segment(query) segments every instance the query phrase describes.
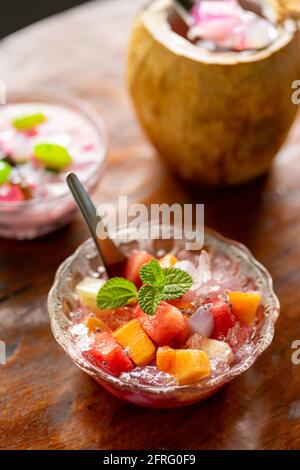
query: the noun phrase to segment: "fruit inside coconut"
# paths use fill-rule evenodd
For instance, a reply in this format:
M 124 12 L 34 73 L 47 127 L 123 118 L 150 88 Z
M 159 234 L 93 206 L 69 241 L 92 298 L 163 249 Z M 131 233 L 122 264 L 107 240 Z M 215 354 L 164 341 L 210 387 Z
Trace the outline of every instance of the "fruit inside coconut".
M 276 23 L 277 14 L 268 0 L 235 2 L 234 0 L 212 1 L 202 0 L 188 12 L 174 7 L 179 4 L 170 0 L 155 0 L 139 14 L 134 26 L 129 46 L 128 61 L 128 82 L 138 116 L 146 132 L 167 164 L 176 172 L 185 179 L 215 186 L 245 182 L 266 172 L 287 135 L 297 110 L 291 101 L 291 83 L 300 76 L 300 60 L 297 25 L 290 17 L 280 23 Z
M 175 0 L 174 7 L 170 9 L 168 16 L 168 21 L 173 31 L 181 35 L 196 45 L 213 52 L 219 52 L 234 51 L 248 53 L 262 49 L 268 46 L 278 38 L 279 32 L 278 26 L 264 15 L 263 8 L 258 4 L 248 0 L 196 0 L 187 4 L 184 0 Z

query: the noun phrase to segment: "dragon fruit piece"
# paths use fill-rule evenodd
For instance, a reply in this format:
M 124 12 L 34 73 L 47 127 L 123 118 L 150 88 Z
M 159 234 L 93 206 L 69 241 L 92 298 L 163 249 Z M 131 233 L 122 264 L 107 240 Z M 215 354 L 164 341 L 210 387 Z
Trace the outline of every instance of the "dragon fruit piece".
M 236 26 L 240 24 L 241 9 L 236 0 L 214 0 L 210 1 L 203 1 L 197 2 L 191 13 L 195 23 L 194 27 L 190 30 L 189 35 L 190 39 L 194 39 L 197 37 L 202 37 L 209 40 L 218 42 L 226 39 L 232 36 Z
M 234 45 L 234 49 L 239 50 L 250 50 L 248 49 L 258 50 L 268 46 L 271 42 L 275 40 L 278 34 L 277 29 L 269 22 L 263 18 L 255 16 L 251 18 L 253 19 L 246 22 L 241 33 L 237 35 L 237 39 Z
M 210 337 L 214 328 L 214 319 L 212 314 L 209 309 L 204 306 L 202 306 L 189 318 L 188 323 L 192 331 L 204 337 Z
M 236 16 L 236 12 L 241 8 L 236 0 L 196 0 L 195 4 L 191 11 L 191 15 L 196 23 L 197 24 L 203 21 L 211 20 L 216 19 L 222 19 L 230 17 Z
M 249 50 L 258 50 L 268 46 L 278 36 L 278 31 L 272 23 L 252 12 L 243 9 L 236 0 L 202 0 L 197 2 L 192 10 L 191 15 L 194 21 L 194 25 L 189 31 L 188 36 L 191 41 L 200 38 L 216 43 L 219 47 L 240 51 Z

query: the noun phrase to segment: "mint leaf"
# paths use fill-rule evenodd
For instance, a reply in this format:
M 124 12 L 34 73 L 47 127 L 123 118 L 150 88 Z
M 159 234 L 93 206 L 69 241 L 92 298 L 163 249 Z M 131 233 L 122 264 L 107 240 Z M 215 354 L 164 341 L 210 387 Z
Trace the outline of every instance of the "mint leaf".
M 97 295 L 97 307 L 103 309 L 107 308 L 109 309 L 113 309 L 121 307 L 137 299 L 137 290 L 135 285 L 131 282 L 126 279 L 119 277 L 114 277 L 105 282 L 105 283 L 100 289 Z
M 139 291 L 138 298 L 139 304 L 143 311 L 149 315 L 153 316 L 156 312 L 157 308 L 159 304 L 162 299 L 162 295 L 163 289 L 164 288 L 147 285 L 146 286 L 142 286 L 140 290 Z
M 190 275 L 181 269 L 175 268 L 161 268 L 157 260 L 154 259 L 141 267 L 140 272 L 140 277 L 145 285 L 140 290 L 138 296 L 138 301 L 143 311 L 150 315 L 154 315 L 161 300 L 172 300 L 180 297 L 191 288 L 193 281 Z
M 164 275 L 163 270 L 159 264 L 157 260 L 153 259 L 152 260 L 142 266 L 140 270 L 140 277 L 143 283 L 147 285 L 160 286 L 164 285 Z
M 163 271 L 165 279 L 164 280 L 164 288 L 162 296 L 163 300 L 173 300 L 179 298 L 191 288 L 193 283 L 192 277 L 184 271 L 178 268 L 164 268 Z
M 172 300 L 180 297 L 191 288 L 193 281 L 189 274 L 182 270 L 177 268 L 166 268 L 162 269 L 157 261 L 153 259 L 140 269 L 140 276 L 145 285 L 137 292 L 136 286 L 125 278 L 119 277 L 112 278 L 105 282 L 97 294 L 97 308 L 104 308 L 113 309 L 121 307 L 133 301 L 138 300 L 140 306 L 145 313 L 153 316 L 156 312 L 159 303 L 163 300 Z

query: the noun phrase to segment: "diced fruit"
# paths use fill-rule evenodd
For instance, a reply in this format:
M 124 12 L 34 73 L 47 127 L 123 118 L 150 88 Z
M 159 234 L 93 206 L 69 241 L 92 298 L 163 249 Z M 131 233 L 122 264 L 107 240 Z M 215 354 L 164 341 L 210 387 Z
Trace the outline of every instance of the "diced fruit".
M 214 319 L 214 328 L 211 336 L 215 339 L 222 339 L 226 337 L 228 332 L 235 324 L 237 320 L 232 311 L 229 303 L 216 299 L 218 300 L 213 301 L 210 307 L 210 310 L 213 315 Z
M 180 346 L 186 343 L 187 340 L 191 333 L 191 330 L 188 321 L 189 320 L 185 317 L 184 316 L 185 326 L 182 330 L 182 331 L 177 334 L 174 339 L 175 343 Z
M 173 338 L 181 332 L 185 328 L 186 324 L 185 318 L 177 308 L 164 301 L 162 301 L 159 305 L 154 316 L 146 315 L 138 306 L 137 308 L 136 315 L 144 330 L 157 345 L 162 346 L 169 345 Z
M 207 355 L 209 359 L 213 359 L 217 361 L 224 361 L 228 363 L 228 366 L 234 362 L 234 356 L 233 352 L 231 348 L 228 344 L 223 341 L 219 341 L 212 339 L 204 338 L 202 342 L 201 348 Z
M 145 264 L 150 261 L 153 257 L 151 254 L 145 251 L 135 251 L 131 253 L 126 262 L 124 277 L 135 284 L 139 286 L 141 283 L 139 273 L 141 266 Z
M 194 333 L 187 341 L 186 344 L 189 350 L 190 349 L 202 349 L 202 346 L 204 338 L 200 335 L 198 333 Z
M 173 268 L 175 264 L 178 261 L 174 254 L 168 253 L 170 254 L 167 254 L 159 260 L 159 263 L 162 268 Z
M 211 369 L 209 361 L 207 354 L 203 351 L 197 350 L 187 350 L 176 350 L 175 357 L 175 365 L 174 374 L 170 374 L 175 376 L 180 384 L 189 384 L 207 377 L 211 374 Z
M 122 372 L 128 371 L 132 370 L 134 366 L 132 362 L 120 345 L 113 337 L 110 333 L 106 332 L 96 333 L 91 349 L 87 353 L 88 357 L 94 361 L 97 365 L 114 375 L 118 376 Z
M 174 368 L 175 362 L 175 352 L 176 350 L 166 346 L 162 347 L 159 347 L 157 351 L 156 358 L 156 364 L 158 369 L 165 372 L 169 373 L 173 376 L 172 372 Z
M 25 197 L 23 192 L 19 186 L 7 184 L 8 185 L 4 185 L 1 189 L 0 196 L 0 201 L 3 202 L 20 202 L 25 200 Z
M 12 124 L 15 129 L 19 131 L 26 131 L 31 129 L 45 122 L 46 120 L 46 116 L 42 113 L 34 113 L 36 114 L 31 114 L 17 117 L 12 120 Z
M 108 331 L 110 330 L 108 327 L 101 319 L 94 316 L 87 316 L 84 321 L 85 324 L 88 328 L 90 332 L 94 332 L 94 333 L 102 331 Z
M 96 317 L 100 319 L 107 324 L 108 324 L 109 328 L 113 329 L 109 323 L 109 322 L 113 316 L 114 312 L 114 310 L 110 309 L 100 309 L 95 307 L 87 306 L 83 306 L 84 312 L 87 316 L 88 315 L 92 313 L 95 314 Z
M 193 304 L 187 300 L 185 300 L 185 295 L 175 300 L 169 300 L 168 303 L 169 303 L 177 308 L 181 310 L 189 310 L 193 308 Z
M 84 309 L 86 315 L 93 313 L 98 318 L 104 322 L 109 328 L 109 329 L 114 330 L 127 323 L 132 319 L 135 318 L 135 311 L 134 307 L 121 307 L 117 309 L 101 309 L 94 307 L 89 306 L 85 306 Z
M 214 318 L 212 313 L 209 309 L 202 305 L 189 319 L 189 325 L 192 331 L 201 335 L 201 336 L 208 337 L 210 336 L 214 328 Z
M 158 369 L 169 374 L 174 376 L 178 381 L 180 385 L 189 384 L 200 380 L 210 375 L 211 369 L 208 357 L 204 351 L 189 349 L 179 349 L 175 350 L 168 347 L 163 347 L 158 349 L 157 354 L 157 365 Z
M 154 358 L 156 349 L 154 345 L 141 326 L 138 320 L 132 320 L 114 331 L 113 335 L 116 340 L 125 348 L 129 351 L 129 355 L 136 365 L 140 366 L 149 364 Z
M 112 330 L 114 330 L 127 323 L 131 320 L 135 318 L 135 311 L 134 307 L 124 306 L 112 311 L 111 315 L 107 318 L 107 322 L 109 326 Z
M 0 161 L 0 185 L 2 185 L 8 182 L 12 168 L 10 164 L 5 161 Z
M 229 295 L 229 300 L 231 304 L 233 312 L 240 322 L 248 325 L 252 325 L 256 317 L 256 314 L 261 301 L 261 296 L 259 292 L 240 292 L 234 291 L 236 292 L 229 292 L 228 297 Z
M 104 283 L 103 279 L 97 279 L 87 276 L 76 286 L 76 291 L 80 299 L 81 304 L 84 306 L 88 306 L 93 308 L 98 306 L 96 301 L 98 292 Z
M 51 143 L 41 143 L 34 146 L 34 154 L 35 158 L 42 162 L 46 168 L 58 171 L 62 170 L 71 164 L 72 160 L 71 156 L 66 148 L 60 145 Z

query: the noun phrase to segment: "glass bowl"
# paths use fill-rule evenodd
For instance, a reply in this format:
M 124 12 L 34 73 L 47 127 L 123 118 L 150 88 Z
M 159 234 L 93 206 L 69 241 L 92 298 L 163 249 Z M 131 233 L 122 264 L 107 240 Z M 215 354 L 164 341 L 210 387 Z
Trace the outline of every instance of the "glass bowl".
M 7 238 L 18 239 L 32 239 L 46 234 L 55 230 L 68 223 L 76 212 L 76 205 L 65 183 L 65 190 L 58 195 L 50 196 L 15 202 L 0 201 L 0 236 Z M 105 124 L 101 116 L 88 104 L 80 99 L 72 95 L 51 90 L 37 89 L 32 90 L 26 89 L 7 93 L 6 104 L 37 103 L 52 104 L 69 109 L 78 113 L 95 129 L 97 137 L 97 152 L 99 157 L 93 166 L 94 171 L 91 171 L 88 177 L 83 182 L 89 193 L 92 193 L 101 177 L 106 159 L 108 143 L 107 133 Z
M 58 269 L 54 283 L 48 297 L 48 306 L 51 322 L 52 331 L 56 340 L 77 366 L 95 379 L 98 383 L 115 396 L 134 404 L 151 407 L 166 408 L 184 406 L 201 400 L 211 395 L 227 383 L 248 369 L 271 343 L 274 335 L 274 327 L 279 314 L 279 302 L 273 290 L 272 278 L 265 268 L 256 260 L 245 246 L 235 241 L 227 239 L 213 231 L 206 229 L 204 246 L 212 248 L 215 253 L 228 256 L 239 262 L 241 272 L 255 281 L 257 288 L 262 292 L 262 303 L 264 307 L 264 314 L 255 331 L 255 335 L 251 340 L 251 352 L 241 360 L 235 363 L 230 369 L 215 376 L 190 385 L 175 385 L 161 386 L 127 383 L 93 365 L 84 358 L 78 347 L 74 342 L 68 329 L 72 324 L 69 314 L 75 309 L 78 302 L 75 292 L 76 285 L 85 276 L 97 272 L 100 262 L 93 242 L 90 238 L 80 246 L 74 254 L 67 259 Z M 153 242 L 149 242 L 147 247 L 144 240 L 141 248 L 150 250 L 154 253 L 161 249 L 160 240 Z M 174 240 L 172 245 L 179 248 L 183 247 L 184 240 Z M 137 242 L 130 243 L 126 242 L 126 246 L 134 247 Z M 122 249 L 122 241 L 119 241 L 120 246 Z

